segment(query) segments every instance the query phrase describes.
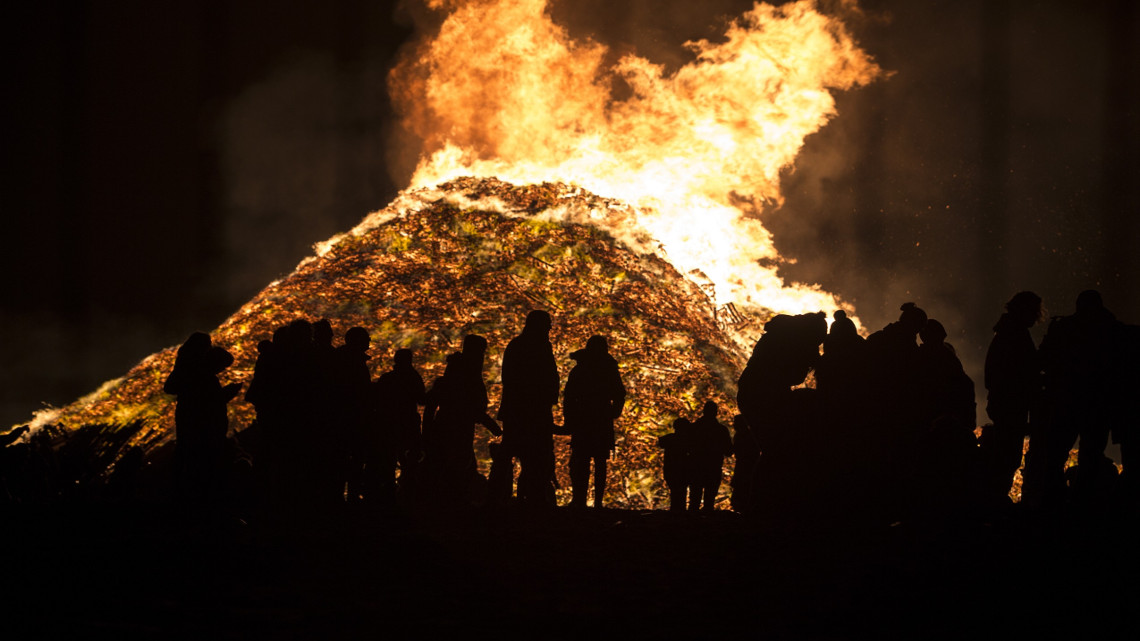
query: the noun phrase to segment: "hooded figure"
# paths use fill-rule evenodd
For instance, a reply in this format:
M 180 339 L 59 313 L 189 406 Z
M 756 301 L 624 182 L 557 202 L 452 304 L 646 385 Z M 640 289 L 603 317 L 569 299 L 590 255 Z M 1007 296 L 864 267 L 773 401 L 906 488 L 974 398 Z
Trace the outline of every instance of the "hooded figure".
M 591 460 L 593 460 L 595 478 L 594 507 L 602 507 L 606 480 L 606 463 L 614 446 L 614 420 L 621 415 L 626 393 L 616 360 L 609 354 L 606 339 L 601 336 L 592 336 L 587 342 L 586 347 L 571 354 L 571 358 L 577 363 L 569 374 L 563 398 L 563 407 L 566 429 L 571 435 L 571 451 L 570 467 L 573 490 L 572 506 L 585 507 L 588 490 Z
M 227 403 L 240 391 L 240 384 L 234 383 L 223 387 L 216 377 L 233 363 L 233 356 L 225 349 L 212 345 L 208 335 L 197 332 L 192 334 L 179 350 L 174 367 L 164 384 L 164 392 L 178 396 L 175 411 L 176 436 L 175 447 L 177 490 L 185 497 L 198 500 L 214 498 L 220 489 L 222 467 L 228 429 Z

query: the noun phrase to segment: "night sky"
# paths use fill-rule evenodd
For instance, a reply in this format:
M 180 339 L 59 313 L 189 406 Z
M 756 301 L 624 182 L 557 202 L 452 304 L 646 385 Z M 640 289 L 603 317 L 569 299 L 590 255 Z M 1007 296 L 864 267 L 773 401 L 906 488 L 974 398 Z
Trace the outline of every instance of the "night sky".
M 426 12 L 396 10 L 390 2 L 247 1 L 241 2 L 40 2 L 9 10 L 4 22 L 5 74 L 2 310 L 0 321 L 0 425 L 24 422 L 41 403 L 65 404 L 125 371 L 149 353 L 215 326 L 268 282 L 292 270 L 313 243 L 349 228 L 368 212 L 385 206 L 408 178 L 417 149 L 396 124 L 384 85 L 386 72 Z M 788 278 L 820 284 L 853 304 L 873 330 L 894 319 L 901 303 L 912 299 L 944 324 L 974 380 L 1003 302 L 1020 289 L 1037 290 L 1052 314 L 1070 314 L 1078 291 L 1097 287 L 1119 319 L 1140 324 L 1137 200 L 1140 12 L 1130 0 L 1082 3 L 989 1 L 862 1 L 863 14 L 848 21 L 859 41 L 893 76 L 839 97 L 839 117 L 809 141 L 785 183 L 786 203 L 763 216 L 782 253 L 796 262 L 783 268 Z M 612 6 L 604 0 L 561 1 L 551 11 L 576 36 L 592 36 L 620 52 L 633 50 L 673 67 L 686 61 L 683 40 L 716 35 L 726 17 L 740 14 L 751 2 L 678 2 L 675 11 L 646 0 Z

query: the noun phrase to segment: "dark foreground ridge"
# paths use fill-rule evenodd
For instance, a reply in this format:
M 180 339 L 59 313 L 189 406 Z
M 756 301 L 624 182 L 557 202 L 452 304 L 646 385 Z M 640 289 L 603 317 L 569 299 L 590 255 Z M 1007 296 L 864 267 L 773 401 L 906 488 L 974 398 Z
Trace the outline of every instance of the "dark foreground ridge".
M 1112 314 L 1094 289 L 1079 294 L 1074 314 L 1052 318 L 1038 347 L 1028 330 L 1043 319 L 1043 300 L 1031 291 L 1013 295 L 995 327 L 985 369 L 987 424 L 977 430 L 974 389 L 941 323 L 912 302 L 902 304 L 898 321 L 864 337 L 840 309 L 829 326 L 824 312 L 771 316 L 741 370 L 693 296 L 656 296 L 653 259 L 613 247 L 584 227 L 537 228 L 483 213 L 450 211 L 417 220 L 475 230 L 466 241 L 484 248 L 484 238 L 514 238 L 525 251 L 487 251 L 481 273 L 424 290 L 426 298 L 477 321 L 430 325 L 438 340 L 399 338 L 425 329 L 419 324 L 344 327 L 285 303 L 316 298 L 345 281 L 307 274 L 285 299 L 235 318 L 260 319 L 227 348 L 208 333 L 193 333 L 178 350 L 134 373 L 138 394 L 98 399 L 113 416 L 128 396 L 140 402 L 164 392 L 163 411 L 173 415 L 173 438 L 154 428 L 86 425 L 67 434 L 21 428 L 0 436 L 0 485 L 10 571 L 3 600 L 29 632 L 43 636 L 342 637 L 373 635 L 484 638 L 707 638 L 741 632 L 797 637 L 1018 635 L 1068 633 L 1080 638 L 1131 638 L 1129 612 L 1138 595 L 1136 429 L 1140 334 Z M 573 279 L 535 272 L 530 283 L 563 303 L 524 296 L 489 297 L 503 270 L 525 266 L 557 236 L 570 245 L 542 253 Z M 327 251 L 366 273 L 380 237 L 364 247 Z M 340 300 L 367 301 L 390 282 L 375 274 Z M 434 265 L 444 254 L 389 238 L 397 252 Z M 425 378 L 417 368 L 417 350 L 451 349 Z M 1120 446 L 1120 466 L 1105 456 L 1110 439 Z M 621 302 L 599 317 L 588 312 L 605 300 Z M 617 270 L 610 285 L 586 275 Z M 273 315 L 302 316 L 273 325 Z
M 8 638 L 114 637 L 237 638 L 708 638 L 729 633 L 782 638 L 852 638 L 875 632 L 906 638 L 1019 638 L 1073 634 L 1080 638 L 1130 638 L 1138 592 L 1137 523 L 1115 515 L 1087 521 L 1087 515 L 1016 516 L 993 522 L 848 523 L 843 526 L 759 523 L 725 511 L 707 515 L 653 511 L 559 509 L 541 513 L 520 509 L 401 515 L 340 511 L 288 533 L 235 524 L 210 528 L 160 506 L 25 510 L 3 532 L 7 556 L 4 600 Z

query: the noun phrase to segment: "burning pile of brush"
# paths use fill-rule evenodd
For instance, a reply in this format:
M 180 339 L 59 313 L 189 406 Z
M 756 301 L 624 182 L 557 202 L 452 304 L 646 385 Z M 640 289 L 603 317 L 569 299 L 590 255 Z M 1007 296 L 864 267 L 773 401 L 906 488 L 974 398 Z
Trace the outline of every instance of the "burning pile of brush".
M 477 332 L 489 340 L 486 378 L 494 409 L 500 391 L 498 365 L 507 342 L 521 331 L 524 315 L 533 308 L 549 310 L 555 321 L 551 336 L 563 381 L 573 364 L 568 353 L 583 347 L 591 334 L 607 335 L 629 392 L 625 413 L 618 422 L 617 450 L 612 465 L 613 504 L 647 508 L 664 497 L 657 438 L 678 415 L 694 416 L 706 400 L 715 400 L 725 409 L 734 407 L 735 383 L 745 355 L 705 292 L 656 254 L 629 247 L 595 226 L 568 221 L 625 214 L 630 207 L 563 184 L 518 186 L 492 179 L 465 179 L 401 195 L 392 205 L 369 216 L 356 228 L 323 244 L 289 276 L 273 283 L 212 332 L 213 343 L 231 351 L 236 361 L 220 378 L 248 386 L 257 354 L 256 344 L 293 319 L 329 319 L 338 337 L 352 326 L 364 326 L 372 336 L 371 365 L 374 378 L 390 367 L 391 355 L 399 348 L 413 348 L 418 367 L 428 383 L 442 373 L 447 354 L 458 349 L 464 335 Z M 162 393 L 162 385 L 173 364 L 175 347 L 148 357 L 126 375 L 76 403 L 39 418 L 67 430 L 90 424 L 133 425 L 134 434 L 121 445 L 153 449 L 173 439 L 173 398 Z M 254 420 L 253 408 L 240 396 L 231 405 L 231 428 L 238 434 Z M 568 437 L 558 437 L 559 482 L 567 490 Z M 486 455 L 485 439 L 476 449 Z
M 374 375 L 384 368 L 393 349 L 411 347 L 429 383 L 466 333 L 480 333 L 490 341 L 487 378 L 494 404 L 501 352 L 531 309 L 546 309 L 556 320 L 551 336 L 564 379 L 570 368 L 568 355 L 594 334 L 607 335 L 629 392 L 613 467 L 613 504 L 635 507 L 650 505 L 663 493 L 655 437 L 678 415 L 691 415 L 710 398 L 730 412 L 736 379 L 762 323 L 776 313 L 799 313 L 842 308 L 858 323 L 852 307 L 817 285 L 786 282 L 777 271 L 782 259 L 758 214 L 781 201 L 780 176 L 791 168 L 806 139 L 836 115 L 835 93 L 866 85 L 885 74 L 858 45 L 840 18 L 858 11 L 849 3 L 829 3 L 830 13 L 811 0 L 754 7 L 725 24 L 722 38 L 685 42 L 689 61 L 671 69 L 629 52 L 618 57 L 595 39 L 575 37 L 551 18 L 547 0 L 426 0 L 437 16 L 387 80 L 404 130 L 422 142 L 408 190 L 349 232 L 321 244 L 291 275 L 269 286 L 213 332 L 213 340 L 236 357 L 223 382 L 249 383 L 258 342 L 292 320 L 329 318 L 338 334 L 357 324 L 371 331 Z M 76 404 L 38 416 L 39 425 L 142 425 L 126 442 L 150 450 L 172 439 L 172 400 L 160 392 L 174 359 L 173 347 L 146 359 L 132 371 Z M 232 406 L 232 427 L 239 431 L 253 420 L 252 408 L 239 398 Z M 565 464 L 567 447 L 559 444 L 558 459 Z

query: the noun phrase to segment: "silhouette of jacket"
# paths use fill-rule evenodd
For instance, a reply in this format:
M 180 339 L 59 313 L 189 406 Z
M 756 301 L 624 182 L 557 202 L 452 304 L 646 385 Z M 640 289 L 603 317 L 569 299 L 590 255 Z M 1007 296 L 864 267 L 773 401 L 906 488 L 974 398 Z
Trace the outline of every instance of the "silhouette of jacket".
M 701 498 L 703 494 L 703 509 L 707 511 L 713 510 L 717 493 L 722 480 L 724 458 L 732 454 L 732 439 L 727 427 L 717 420 L 715 405 L 710 404 L 713 409 L 709 409 L 708 405 L 700 418 L 693 423 L 691 447 L 691 467 L 693 475 L 690 484 L 697 488 L 696 499 L 690 498 L 690 510 L 694 509 L 701 504 Z
M 433 386 L 433 402 L 435 406 L 433 421 L 436 429 L 444 432 L 443 438 L 469 447 L 472 442 L 474 425 L 481 423 L 486 424 L 489 401 L 481 369 L 481 356 L 476 359 L 465 353 L 460 353 L 452 364 L 450 363 L 443 377 L 437 380 Z
M 480 336 L 470 335 L 464 338 L 464 351 L 449 356 L 444 375 L 436 380 L 427 395 L 424 417 L 425 464 L 430 478 L 429 484 L 439 497 L 454 503 L 463 503 L 468 496 L 469 484 L 478 473 L 474 452 L 474 430 L 476 424 L 482 424 L 495 435 L 501 434 L 499 427 L 487 413 L 489 403 L 482 371 L 487 341 Z
M 738 381 L 738 406 L 764 447 L 766 440 L 790 430 L 786 424 L 795 420 L 791 408 L 790 392 L 792 387 L 803 383 L 819 359 L 819 348 L 827 336 L 826 316 L 821 312 L 794 316 L 776 315 L 765 324 L 763 336 L 757 341 L 750 358 Z
M 522 333 L 510 341 L 503 355 L 501 374 L 502 394 L 498 415 L 503 425 L 503 438 L 504 456 L 519 457 L 520 467 L 518 494 L 520 498 L 536 503 L 554 505 L 553 407 L 558 401 L 560 382 L 551 344 L 547 337 L 551 324 L 550 314 L 537 309 L 528 314 Z
M 992 418 L 994 412 L 1001 412 L 1008 408 L 1014 411 L 1028 411 L 1041 389 L 1041 367 L 1036 348 L 1028 327 L 1008 312 L 1003 314 L 993 328 L 994 334 L 986 355 L 984 371 L 984 381 L 988 394 L 988 409 Z
M 1040 346 L 1040 353 L 1044 370 L 1045 398 L 1051 410 L 1051 419 L 1041 432 L 1035 430 L 1030 447 L 1034 449 L 1033 439 L 1039 440 L 1046 450 L 1044 460 L 1040 459 L 1040 476 L 1029 483 L 1030 488 L 1042 487 L 1046 501 L 1056 500 L 1063 491 L 1063 469 L 1069 450 L 1079 435 L 1078 465 L 1082 478 L 1079 485 L 1087 489 L 1100 485 L 1091 476 L 1103 471 L 1102 459 L 1108 438 L 1110 409 L 1114 404 L 1112 378 L 1118 372 L 1117 359 L 1122 326 L 1103 305 L 1099 293 L 1088 289 L 1077 298 L 1077 311 L 1073 315 L 1053 319 Z
M 952 346 L 938 338 L 924 343 L 917 349 L 916 366 L 917 387 L 921 396 L 921 414 L 924 424 L 928 426 L 937 420 L 951 421 L 954 425 L 973 431 L 975 420 L 974 384 L 966 373 Z
M 858 334 L 854 324 L 842 310 L 838 310 L 827 337 L 823 343 L 823 354 L 819 359 L 815 369 L 816 387 L 833 402 L 846 406 L 849 414 L 850 406 L 856 403 L 862 394 L 867 372 L 865 339 Z
M 663 474 L 670 493 L 670 511 L 683 511 L 686 506 L 687 489 L 692 477 L 692 423 L 686 418 L 677 418 L 672 425 L 674 431 L 659 437 L 657 443 L 664 450 L 663 463 Z
M 526 327 L 522 333 L 510 341 L 503 355 L 501 374 L 502 386 L 502 396 L 497 416 L 504 423 L 504 440 L 512 446 L 524 446 L 536 438 L 550 437 L 548 431 L 552 426 L 552 408 L 558 401 L 560 381 L 552 346 L 544 333 Z
M 592 456 L 607 456 L 614 445 L 614 432 L 613 421 L 622 414 L 626 393 L 620 374 L 617 361 L 603 348 L 577 350 L 569 356 L 577 363 L 568 376 L 563 403 L 566 430 L 571 434 L 571 445 L 576 450 L 580 449 Z
M 586 348 L 572 353 L 571 358 L 577 362 L 568 377 L 563 402 L 565 425 L 571 436 L 571 454 L 570 467 L 573 490 L 572 506 L 584 506 L 588 489 L 591 459 L 594 464 L 595 484 L 594 507 L 602 507 L 606 484 L 607 461 L 614 446 L 614 421 L 622 412 L 626 393 L 616 360 L 609 354 L 605 338 L 601 336 L 593 336 L 587 342 Z
M 194 333 L 180 349 L 173 368 L 164 385 L 164 391 L 177 397 L 175 413 L 176 430 L 175 451 L 178 491 L 184 496 L 194 499 L 210 498 L 219 488 L 228 427 L 227 403 L 241 390 L 238 384 L 222 386 L 216 376 L 232 364 L 233 356 L 221 347 L 212 346 L 208 334 Z
M 420 427 L 421 419 L 418 408 L 426 403 L 425 385 L 421 376 L 412 364 L 410 351 L 406 358 L 401 358 L 399 351 L 392 369 L 380 376 L 374 384 L 374 393 L 377 400 L 377 410 L 380 422 L 388 424 L 394 441 L 396 457 L 404 464 L 407 457 L 418 457 L 422 448 Z
M 354 501 L 377 491 L 376 485 L 367 488 L 366 469 L 382 467 L 385 454 L 377 439 L 378 430 L 373 419 L 371 397 L 371 374 L 368 366 L 370 338 L 366 330 L 356 326 L 345 333 L 344 344 L 330 351 L 324 351 L 319 342 L 315 344 L 315 358 L 322 380 L 318 383 L 319 393 L 324 394 L 323 422 L 321 433 L 315 435 L 312 444 L 316 456 L 323 457 L 324 468 L 318 472 L 321 481 L 327 488 L 322 491 L 330 503 L 342 499 L 347 482 L 348 500 Z

